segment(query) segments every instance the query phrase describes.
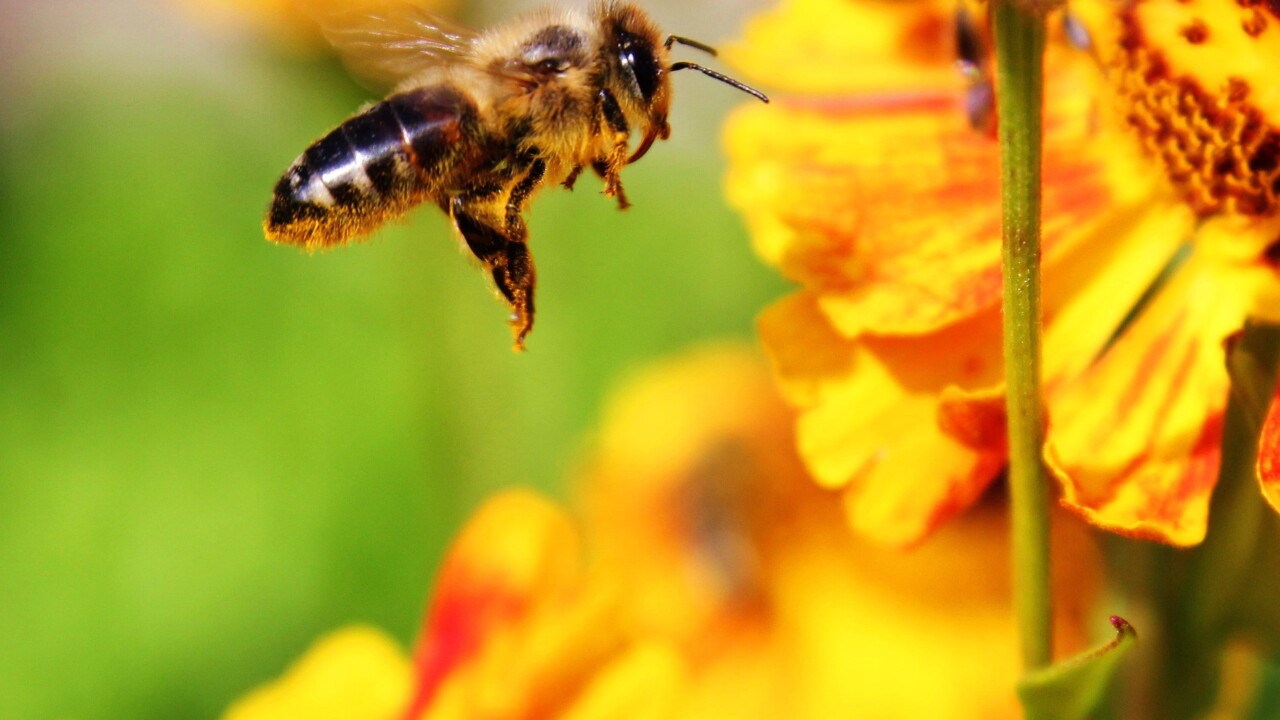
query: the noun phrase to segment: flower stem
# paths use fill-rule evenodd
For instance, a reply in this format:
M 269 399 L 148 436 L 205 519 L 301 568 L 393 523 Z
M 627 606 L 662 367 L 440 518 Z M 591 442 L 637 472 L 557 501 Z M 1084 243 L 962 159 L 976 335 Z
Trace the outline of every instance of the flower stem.
M 1041 398 L 1040 281 L 1041 130 L 1043 63 L 1045 34 L 1043 17 L 1014 0 L 998 0 L 993 3 L 997 64 L 997 90 L 1002 171 L 1004 354 L 1007 389 L 1014 604 L 1022 647 L 1023 667 L 1029 670 L 1049 665 L 1052 659 L 1052 622 L 1049 549 L 1049 498 L 1042 456 L 1044 417 Z

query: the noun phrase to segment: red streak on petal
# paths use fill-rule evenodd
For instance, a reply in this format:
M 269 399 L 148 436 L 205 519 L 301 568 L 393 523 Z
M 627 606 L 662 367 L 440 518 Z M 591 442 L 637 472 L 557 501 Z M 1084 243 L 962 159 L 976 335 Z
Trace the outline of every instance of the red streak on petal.
M 1097 508 L 1102 507 L 1123 487 L 1136 484 L 1147 501 L 1140 511 L 1129 519 L 1129 528 L 1122 519 L 1109 527 L 1113 532 L 1132 537 L 1168 542 L 1176 532 L 1186 530 L 1186 522 L 1202 522 L 1204 518 L 1187 517 L 1189 505 L 1197 502 L 1210 491 L 1217 480 L 1220 457 L 1223 420 L 1222 407 L 1211 407 L 1204 420 L 1199 434 L 1184 458 L 1157 455 L 1147 451 L 1136 456 L 1127 466 L 1108 481 L 1105 490 L 1083 504 Z M 1142 445 L 1147 448 L 1153 448 L 1181 388 L 1188 387 L 1187 378 L 1197 365 L 1195 349 L 1188 341 L 1175 349 L 1181 352 L 1173 369 L 1154 372 L 1167 360 L 1175 335 L 1183 320 L 1184 311 L 1166 322 L 1171 331 L 1153 339 L 1131 376 L 1133 380 L 1115 406 L 1122 409 L 1139 404 L 1150 383 L 1157 382 L 1165 391 L 1155 417 L 1161 419 L 1148 428 L 1148 438 Z M 1158 468 L 1183 462 L 1178 474 L 1170 476 Z M 1108 442 L 1108 428 L 1100 428 L 1095 440 L 1100 446 Z
M 1122 396 L 1116 399 L 1114 406 L 1122 411 L 1140 403 L 1148 383 L 1158 381 L 1166 390 L 1170 397 L 1182 390 L 1181 382 L 1175 382 L 1175 378 L 1157 375 L 1156 371 L 1169 354 L 1175 334 L 1185 321 L 1186 309 L 1180 309 L 1176 316 L 1169 318 L 1164 325 L 1170 330 L 1152 339 L 1145 352 L 1130 373 L 1130 381 Z M 1182 348 L 1183 356 L 1176 372 L 1176 380 L 1181 381 L 1189 369 L 1188 362 L 1193 359 L 1188 355 L 1194 348 L 1189 346 Z M 1110 428 L 1099 428 L 1099 431 L 1109 434 Z
M 1260 437 L 1257 464 L 1257 473 L 1264 496 L 1273 509 L 1280 511 L 1280 388 L 1272 400 Z
M 942 431 L 976 452 L 988 452 L 1002 457 L 1006 451 L 1007 419 L 1004 396 L 1000 394 L 987 397 L 969 397 L 949 398 L 944 396 L 938 407 L 938 423 Z
M 816 97 L 812 96 L 795 96 L 780 98 L 775 101 L 781 108 L 805 111 L 813 111 L 836 116 L 862 115 L 867 114 L 876 115 L 927 112 L 952 112 L 963 113 L 963 93 L 959 90 L 951 92 L 941 91 L 927 91 L 871 94 L 861 95 Z
M 498 583 L 469 582 L 455 574 L 444 573 L 442 587 L 447 586 L 455 590 L 439 593 L 431 609 L 416 653 L 417 683 L 414 694 L 403 715 L 403 720 L 416 720 L 431 702 L 442 683 L 452 670 L 473 656 L 481 647 L 485 636 L 496 627 L 508 624 L 525 614 L 529 606 L 528 598 L 510 590 Z
M 1188 502 L 1198 495 L 1208 493 L 1217 481 L 1223 424 L 1223 417 L 1221 412 L 1207 417 L 1200 434 L 1192 449 L 1183 472 L 1179 475 L 1172 488 L 1152 487 L 1146 495 L 1154 501 L 1147 509 L 1146 516 L 1174 526 L 1180 525 Z
M 984 452 L 979 454 L 967 475 L 960 476 L 953 474 L 947 495 L 934 506 L 924 523 L 924 529 L 918 542 L 922 542 L 928 538 L 930 532 L 951 518 L 970 507 L 996 478 L 1007 463 L 1007 456 L 1002 452 L 996 453 Z

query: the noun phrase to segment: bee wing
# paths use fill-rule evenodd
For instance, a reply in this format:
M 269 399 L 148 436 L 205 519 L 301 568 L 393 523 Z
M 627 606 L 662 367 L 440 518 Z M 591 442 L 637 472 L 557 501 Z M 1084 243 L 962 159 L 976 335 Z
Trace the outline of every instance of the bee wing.
M 381 90 L 388 88 L 433 66 L 468 61 L 477 33 L 438 16 L 407 0 L 382 0 L 376 3 L 346 11 L 331 13 L 317 19 L 325 36 L 340 54 L 348 68 L 355 76 Z

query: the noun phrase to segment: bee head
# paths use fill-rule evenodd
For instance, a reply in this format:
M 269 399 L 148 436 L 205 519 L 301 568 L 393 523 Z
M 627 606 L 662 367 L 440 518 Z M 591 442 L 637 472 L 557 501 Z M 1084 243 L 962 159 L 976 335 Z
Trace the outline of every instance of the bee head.
M 630 123 L 644 128 L 645 139 L 641 147 L 647 148 L 655 138 L 666 139 L 669 135 L 668 114 L 670 102 L 670 66 L 667 52 L 658 29 L 643 10 L 628 4 L 610 4 L 602 9 L 600 19 L 603 36 L 604 86 L 612 92 Z
M 673 35 L 662 40 L 659 30 L 642 10 L 630 4 L 610 4 L 603 7 L 601 17 L 604 38 L 605 84 L 618 100 L 629 121 L 645 127 L 644 137 L 628 162 L 634 162 L 644 155 L 655 139 L 666 139 L 670 132 L 668 121 L 671 91 L 670 72 L 686 69 L 694 69 L 714 79 L 746 92 L 767 103 L 768 99 L 764 94 L 721 73 L 691 62 L 670 63 L 669 51 L 673 43 L 679 43 L 715 55 L 714 49 L 700 42 Z

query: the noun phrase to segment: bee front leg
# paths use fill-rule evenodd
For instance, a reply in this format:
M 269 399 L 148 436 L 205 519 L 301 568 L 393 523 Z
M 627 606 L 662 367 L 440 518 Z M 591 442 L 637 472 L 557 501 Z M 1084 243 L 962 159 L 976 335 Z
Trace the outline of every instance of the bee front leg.
M 627 144 L 630 132 L 625 116 L 617 100 L 609 90 L 603 88 L 599 93 L 601 113 L 612 140 L 612 145 L 608 156 L 594 163 L 593 167 L 605 182 L 604 195 L 611 197 L 617 197 L 619 209 L 626 209 L 631 205 L 627 199 L 620 180 L 621 169 L 625 166 L 628 156 Z
M 523 351 L 525 338 L 532 328 L 534 320 L 534 295 L 536 276 L 532 257 L 524 240 L 526 235 L 523 222 L 517 214 L 518 234 L 514 237 L 503 227 L 510 224 L 511 218 L 495 218 L 481 206 L 469 206 L 462 197 L 454 197 L 450 203 L 450 216 L 471 251 L 489 271 L 497 288 L 512 309 L 511 325 L 514 336 L 514 349 Z

